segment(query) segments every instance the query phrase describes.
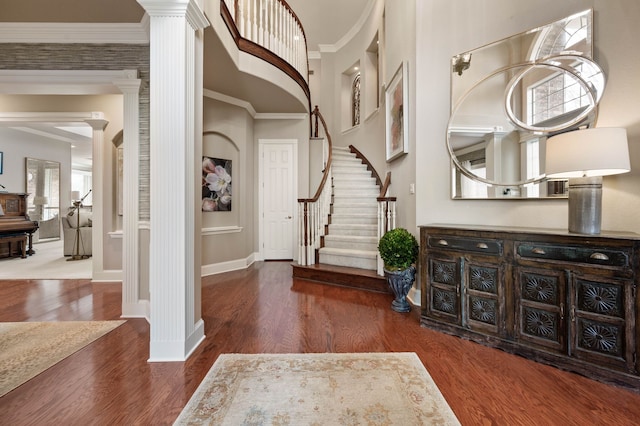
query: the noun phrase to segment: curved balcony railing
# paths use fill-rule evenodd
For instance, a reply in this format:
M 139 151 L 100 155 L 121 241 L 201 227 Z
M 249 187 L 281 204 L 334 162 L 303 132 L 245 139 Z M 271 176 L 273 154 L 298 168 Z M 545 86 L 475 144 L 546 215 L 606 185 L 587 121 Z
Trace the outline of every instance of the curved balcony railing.
M 285 72 L 300 85 L 309 100 L 310 96 L 308 84 L 308 59 L 306 38 L 302 24 L 285 0 L 221 0 L 221 14 L 239 49 L 267 61 Z

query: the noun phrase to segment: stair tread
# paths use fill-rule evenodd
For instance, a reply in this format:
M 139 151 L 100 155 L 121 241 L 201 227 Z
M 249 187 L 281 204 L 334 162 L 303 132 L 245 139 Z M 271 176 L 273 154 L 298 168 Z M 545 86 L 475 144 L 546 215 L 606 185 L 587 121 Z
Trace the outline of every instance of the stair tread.
M 323 247 L 319 249 L 319 253 L 326 254 L 338 254 L 342 256 L 361 257 L 375 258 L 378 252 L 371 250 L 347 249 L 339 248 L 327 247 Z
M 334 234 L 329 234 L 324 236 L 325 239 L 348 240 L 364 242 L 371 242 L 369 241 L 377 242 L 378 238 L 377 237 L 367 236 L 348 235 Z

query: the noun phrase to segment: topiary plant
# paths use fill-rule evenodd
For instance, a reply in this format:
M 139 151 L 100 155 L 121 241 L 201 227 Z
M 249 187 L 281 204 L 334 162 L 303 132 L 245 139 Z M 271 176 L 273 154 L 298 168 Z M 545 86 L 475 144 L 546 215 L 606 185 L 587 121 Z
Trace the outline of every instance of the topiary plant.
M 410 232 L 403 228 L 396 228 L 386 232 L 379 241 L 378 248 L 381 257 L 384 263 L 385 269 L 392 271 L 403 270 L 408 268 L 415 263 L 417 259 L 419 246 L 417 240 Z

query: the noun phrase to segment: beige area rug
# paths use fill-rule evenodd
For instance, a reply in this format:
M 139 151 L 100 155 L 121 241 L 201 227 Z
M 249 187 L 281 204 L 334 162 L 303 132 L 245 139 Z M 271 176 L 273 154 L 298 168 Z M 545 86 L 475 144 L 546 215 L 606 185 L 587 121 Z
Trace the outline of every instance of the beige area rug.
M 6 322 L 0 323 L 0 396 L 4 395 L 47 369 L 92 342 L 126 322 L 118 319 L 118 321 L 76 321 L 54 322 Z
M 58 240 L 36 243 L 32 245 L 36 253 L 24 259 L 17 257 L 0 259 L 0 279 L 92 279 L 92 258 L 74 261 L 68 261 L 69 257 L 63 257 L 63 240 Z
M 219 357 L 173 425 L 324 425 L 459 425 L 458 421 L 442 395 L 415 353 L 353 353 L 349 354 L 264 354 L 254 355 L 224 354 Z

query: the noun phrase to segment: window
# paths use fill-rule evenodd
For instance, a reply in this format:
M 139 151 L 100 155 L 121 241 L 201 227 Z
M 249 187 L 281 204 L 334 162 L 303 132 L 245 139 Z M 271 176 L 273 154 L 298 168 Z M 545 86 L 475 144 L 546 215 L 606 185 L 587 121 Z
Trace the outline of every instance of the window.
M 540 144 L 539 139 L 534 139 L 526 142 L 526 179 L 532 179 L 538 177 L 540 174 Z M 535 197 L 539 196 L 539 185 L 532 185 L 527 187 L 527 197 Z
M 90 171 L 78 170 L 72 170 L 71 189 L 73 191 L 78 191 L 81 197 L 85 196 L 88 192 L 88 195 L 83 201 L 83 205 L 92 205 L 92 193 L 89 192 L 92 187 L 92 174 Z
M 590 97 L 585 87 L 580 83 L 576 77 L 568 73 L 555 73 L 554 75 L 532 86 L 528 90 L 528 96 L 529 110 L 528 124 L 537 124 L 554 118 L 569 112 L 581 109 L 590 105 Z M 579 74 L 587 71 L 583 78 L 588 81 L 598 77 L 584 69 L 583 63 L 579 63 L 572 66 Z
M 354 78 L 352 85 L 352 97 L 351 95 L 352 103 L 352 126 L 356 126 L 360 124 L 360 105 L 361 83 L 361 74 L 357 73 Z

